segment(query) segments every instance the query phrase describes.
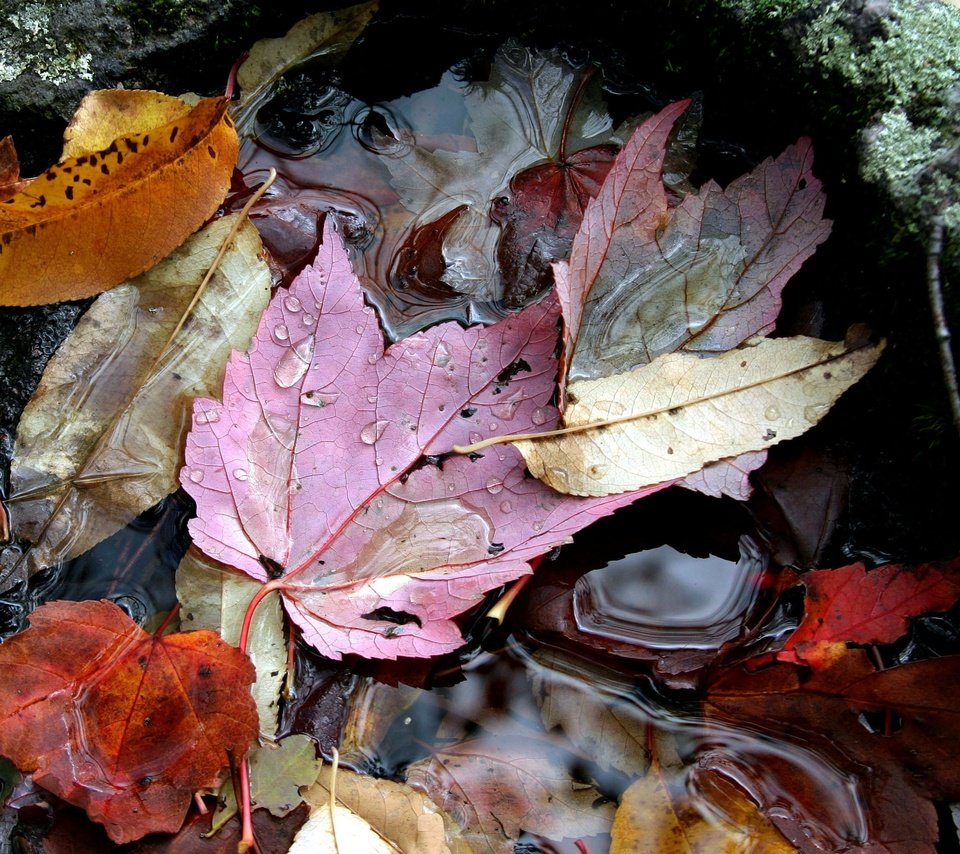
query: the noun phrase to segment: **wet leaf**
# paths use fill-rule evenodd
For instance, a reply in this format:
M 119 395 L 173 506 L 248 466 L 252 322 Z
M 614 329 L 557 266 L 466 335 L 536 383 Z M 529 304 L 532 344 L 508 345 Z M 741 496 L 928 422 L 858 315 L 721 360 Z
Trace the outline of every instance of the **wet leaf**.
M 666 142 L 673 125 L 690 102 L 682 101 L 669 106 L 642 124 L 620 152 L 597 198 L 588 206 L 571 250 L 569 265 L 559 264 L 555 275 L 565 323 L 565 376 L 571 379 L 595 378 L 624 372 L 679 349 L 700 353 L 724 352 L 773 329 L 784 285 L 829 233 L 830 223 L 821 218 L 824 202 L 819 181 L 811 174 L 812 147 L 806 138 L 723 189 L 710 181 L 671 210 L 661 178 Z
M 378 1 L 368 2 L 332 11 L 320 12 L 309 16 L 295 24 L 283 37 L 262 39 L 254 44 L 237 72 L 237 82 L 242 94 L 233 111 L 240 133 L 246 133 L 259 107 L 263 105 L 273 84 L 285 73 L 304 60 L 318 60 L 326 64 L 335 64 L 343 57 L 363 31 L 378 8 Z
M 557 222 L 566 214 L 575 218 L 574 231 L 587 194 L 609 166 L 613 150 L 601 146 L 618 140 L 595 80 L 584 94 L 577 91 L 582 76 L 552 52 L 534 53 L 513 42 L 498 50 L 488 82 L 471 84 L 464 99 L 477 151 L 425 147 L 413 133 L 398 129 L 393 137 L 379 135 L 385 162 L 404 207 L 415 216 L 415 228 L 435 223 L 462 207 L 452 223 L 447 223 L 432 248 L 443 258 L 439 281 L 456 291 L 484 301 L 501 297 L 497 258 L 498 224 L 490 221 L 491 203 L 495 219 L 509 225 L 500 259 L 513 255 L 505 272 L 515 304 L 522 302 L 520 291 L 530 294 L 525 278 L 536 279 L 545 265 L 565 253 L 566 230 L 557 241 L 554 228 L 538 233 L 534 222 L 544 214 L 540 206 L 547 206 Z M 525 260 L 537 245 L 542 255 L 528 272 Z M 536 171 L 523 171 L 543 161 L 552 162 Z M 542 181 L 558 184 L 543 195 Z
M 426 791 L 440 808 L 457 818 L 463 828 L 465 840 L 477 851 L 512 852 L 523 830 L 555 840 L 608 833 L 613 819 L 613 806 L 602 799 L 595 788 L 572 778 L 568 757 L 545 740 L 531 736 L 499 734 L 478 736 L 435 750 L 432 757 L 411 765 L 407 771 L 407 782 Z
M 190 112 L 191 106 L 180 98 L 148 90 L 106 89 L 93 91 L 84 96 L 77 110 L 64 132 L 64 144 L 61 159 L 75 158 L 102 149 L 108 148 L 115 139 L 138 134 L 166 125 L 181 119 Z
M 264 582 L 278 577 L 287 614 L 302 628 L 303 639 L 329 658 L 352 652 L 368 657 L 429 656 L 456 649 L 463 641 L 452 618 L 479 602 L 488 590 L 531 571 L 527 563 L 593 520 L 646 493 L 601 500 L 566 499 L 526 476 L 519 454 L 507 447 L 474 457 L 443 458 L 455 444 L 506 422 L 521 429 L 552 423 L 557 412 L 548 405 L 555 386 L 556 305 L 550 300 L 492 326 L 464 328 L 455 323 L 442 324 L 385 349 L 376 318 L 368 307 L 337 235 L 328 222 L 318 260 L 272 300 L 248 354 L 234 354 L 226 372 L 222 402 L 198 398 L 180 481 L 198 503 L 198 517 L 190 523 L 194 542 L 210 556 Z
M 0 204 L 0 305 L 32 305 L 84 297 L 103 291 L 157 264 L 214 213 L 226 194 L 238 153 L 238 139 L 231 120 L 226 115 L 226 98 L 211 98 L 201 101 L 189 114 L 166 124 L 115 139 L 106 147 L 61 161 Z
M 458 854 L 470 854 L 449 816 L 444 815 L 424 793 L 403 783 L 361 775 L 340 767 L 336 776 L 336 801 L 359 816 L 383 838 L 390 841 L 396 849 L 407 854 Z M 304 792 L 304 798 L 316 810 L 322 810 L 329 801 L 329 790 L 331 770 L 327 764 L 322 770 L 316 784 Z M 446 834 L 448 828 L 452 836 L 448 841 Z
M 711 775 L 711 791 L 692 794 L 684 789 L 681 781 L 665 776 L 658 763 L 654 763 L 647 775 L 634 782 L 623 795 L 613 824 L 611 854 L 625 854 L 629 852 L 657 852 L 661 854 L 784 854 L 796 851 L 762 813 L 743 791 L 719 775 Z
M 876 671 L 863 650 L 847 650 L 801 679 L 802 669 L 781 663 L 752 674 L 741 667 L 725 668 L 716 674 L 709 691 L 707 713 L 712 717 L 800 743 L 835 764 L 842 771 L 858 774 L 869 826 L 856 842 L 881 844 L 896 852 L 933 851 L 938 834 L 936 812 L 929 798 L 955 799 L 960 791 L 960 778 L 953 753 L 944 746 L 957 743 L 960 716 L 953 697 L 960 657 L 950 655 Z M 800 798 L 803 792 L 781 788 L 774 798 Z M 818 804 L 806 805 L 815 815 Z
M 155 831 L 175 831 L 180 827 L 195 789 L 216 785 L 231 752 L 239 761 L 257 732 L 256 710 L 248 692 L 255 675 L 247 658 L 209 631 L 155 637 L 144 632 L 111 602 L 57 602 L 43 605 L 30 615 L 31 627 L 0 646 L 0 666 L 17 690 L 0 693 L 0 751 L 47 790 L 86 810 L 92 819 L 103 824 L 114 842 L 125 842 Z
M 884 345 L 863 345 L 800 338 L 762 339 L 748 347 L 707 359 L 683 352 L 660 356 L 653 362 L 629 373 L 569 383 L 564 421 L 565 434 L 514 442 L 532 474 L 560 492 L 578 495 L 604 495 L 679 478 L 701 469 L 706 463 L 766 448 L 799 435 L 822 418 L 834 401 L 875 363 Z
M 0 202 L 19 192 L 26 183 L 20 180 L 19 165 L 19 159 L 13 141 L 9 135 L 0 139 Z
M 859 644 L 888 643 L 896 640 L 907 631 L 909 618 L 932 612 L 948 610 L 960 596 L 960 559 L 942 563 L 930 563 L 911 566 L 892 564 L 868 571 L 862 562 L 831 570 L 818 570 L 804 574 L 801 578 L 806 591 L 803 620 L 776 655 L 779 660 L 822 667 L 826 661 L 845 650 L 847 642 Z
M 332 808 L 326 803 L 315 807 L 295 838 L 287 854 L 337 854 L 342 850 L 362 851 L 371 854 L 396 854 L 398 849 L 382 837 L 359 815 L 341 804 L 337 804 Z
M 80 554 L 119 529 L 176 488 L 176 471 L 193 395 L 212 393 L 222 383 L 223 367 L 232 348 L 244 348 L 269 297 L 270 280 L 255 227 L 246 222 L 182 329 L 169 340 L 235 220 L 231 217 L 212 223 L 156 268 L 98 298 L 47 366 L 39 387 L 20 420 L 11 472 L 9 506 L 16 535 L 34 544 L 24 558 L 15 578 Z
M 241 626 L 247 606 L 261 585 L 247 577 L 216 564 L 194 549 L 190 549 L 181 561 L 176 576 L 177 598 L 181 605 L 180 620 L 182 630 L 210 629 L 218 632 L 225 641 L 236 647 L 239 643 Z M 254 665 L 258 677 L 252 691 L 258 712 L 261 736 L 271 740 L 277 731 L 280 690 L 287 673 L 287 651 L 284 636 L 282 611 L 278 594 L 271 594 L 260 603 L 254 614 L 245 651 Z

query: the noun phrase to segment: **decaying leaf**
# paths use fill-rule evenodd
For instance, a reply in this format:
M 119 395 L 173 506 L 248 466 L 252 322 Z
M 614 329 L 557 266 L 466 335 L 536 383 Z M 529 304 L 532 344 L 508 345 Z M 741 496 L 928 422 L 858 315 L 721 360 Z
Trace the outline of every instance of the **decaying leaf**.
M 202 101 L 187 114 L 166 124 L 115 139 L 106 147 L 63 160 L 36 178 L 16 194 L 0 202 L 0 305 L 32 305 L 84 297 L 103 291 L 157 264 L 213 214 L 226 194 L 238 153 L 238 138 L 227 112 L 226 98 L 210 98 Z
M 20 420 L 11 471 L 9 505 L 16 535 L 34 544 L 22 561 L 29 573 L 79 554 L 119 529 L 176 488 L 176 470 L 193 395 L 213 392 L 220 383 L 229 350 L 245 346 L 269 297 L 270 279 L 255 227 L 243 223 L 221 265 L 174 340 L 169 340 L 236 218 L 230 217 L 211 224 L 160 265 L 137 279 L 100 297 L 47 366 L 39 387 Z
M 549 300 L 491 327 L 464 328 L 448 322 L 397 343 L 384 353 L 382 334 L 329 220 L 317 261 L 271 301 L 248 354 L 233 354 L 224 379 L 223 402 L 201 398 L 196 401 L 181 482 L 198 503 L 198 517 L 190 523 L 194 542 L 210 556 L 264 582 L 278 578 L 287 613 L 302 629 L 304 640 L 332 659 L 351 651 L 368 657 L 429 656 L 457 648 L 463 640 L 452 618 L 480 601 L 487 590 L 530 572 L 527 560 L 548 550 L 591 521 L 645 493 L 592 500 L 565 498 L 525 475 L 521 457 L 510 448 L 439 462 L 454 444 L 509 423 L 522 429 L 551 424 L 557 417 L 549 402 L 555 386 L 556 304 Z
M 423 793 L 403 783 L 361 775 L 341 767 L 337 772 L 335 785 L 337 802 L 356 814 L 375 830 L 378 835 L 406 854 L 470 854 L 451 818 L 447 816 Z M 331 767 L 325 764 L 316 783 L 303 793 L 306 801 L 316 811 L 324 809 L 330 798 Z
M 907 631 L 909 618 L 932 612 L 948 610 L 960 596 L 960 559 L 939 564 L 931 563 L 914 566 L 888 565 L 868 571 L 862 563 L 829 570 L 819 570 L 803 574 L 802 581 L 806 591 L 803 620 L 775 657 L 779 660 L 821 666 L 830 658 L 842 653 L 847 643 L 866 644 L 893 642 Z
M 273 84 L 285 73 L 304 60 L 321 58 L 324 63 L 334 64 L 341 59 L 369 22 L 378 7 L 377 0 L 336 10 L 316 13 L 296 23 L 283 37 L 263 39 L 254 44 L 237 72 L 237 82 L 242 94 L 234 109 L 239 133 L 246 133 L 258 109 L 263 103 Z
M 757 451 L 799 435 L 822 418 L 834 401 L 875 363 L 884 345 L 855 345 L 798 337 L 766 340 L 708 359 L 682 352 L 661 356 L 651 363 L 629 373 L 569 383 L 564 421 L 565 434 L 514 441 L 532 473 L 558 491 L 576 495 L 605 495 L 681 478 L 713 461 Z
M 287 854 L 338 854 L 342 851 L 362 851 L 368 854 L 397 854 L 398 849 L 380 836 L 370 825 L 354 812 L 338 803 L 332 810 L 328 805 L 322 805 L 315 808 L 306 822 L 298 832 Z
M 64 144 L 61 159 L 75 158 L 102 149 L 108 148 L 115 139 L 140 134 L 182 119 L 190 112 L 191 106 L 179 98 L 159 92 L 146 90 L 107 89 L 92 91 L 84 97 L 64 132 Z
M 602 799 L 595 787 L 573 780 L 566 756 L 547 741 L 518 734 L 508 735 L 499 733 L 479 735 L 434 751 L 433 756 L 410 766 L 407 771 L 407 782 L 426 791 L 440 808 L 457 818 L 462 827 L 465 839 L 475 850 L 507 853 L 512 851 L 523 830 L 556 840 L 608 833 L 613 819 L 613 806 Z
M 209 629 L 217 631 L 226 642 L 234 646 L 238 645 L 245 610 L 261 585 L 247 577 L 219 566 L 194 549 L 190 549 L 181 561 L 176 574 L 177 598 L 181 605 L 180 620 L 182 630 Z M 251 625 L 246 651 L 256 669 L 257 677 L 253 693 L 258 712 L 261 736 L 271 740 L 277 731 L 280 690 L 287 673 L 287 652 L 284 636 L 282 612 L 278 594 L 271 594 L 257 606 Z
M 0 693 L 0 750 L 41 786 L 83 809 L 119 844 L 156 831 L 177 831 L 195 790 L 216 785 L 230 753 L 240 761 L 257 732 L 256 710 L 248 692 L 255 675 L 248 659 L 209 630 L 158 637 L 147 634 L 110 602 L 56 602 L 43 605 L 30 615 L 31 627 L 0 646 L 0 664 L 7 680 L 18 689 Z
M 694 795 L 685 790 L 681 781 L 665 775 L 659 764 L 654 762 L 647 775 L 634 782 L 624 793 L 613 824 L 611 854 L 627 854 L 631 852 L 656 852 L 660 854 L 790 854 L 796 851 L 741 789 L 719 775 L 710 775 L 710 791 L 700 790 Z
M 770 333 L 781 306 L 780 293 L 791 276 L 829 234 L 831 224 L 821 218 L 825 198 L 811 170 L 812 146 L 806 138 L 788 149 L 776 160 L 768 159 L 752 173 L 731 183 L 724 191 L 710 181 L 671 210 L 661 176 L 666 143 L 674 123 L 690 103 L 681 100 L 641 124 L 621 151 L 596 198 L 587 208 L 571 250 L 569 264 L 557 264 L 556 282 L 565 322 L 565 379 L 596 378 L 626 371 L 681 348 L 690 352 L 711 353 L 732 349 L 753 336 Z

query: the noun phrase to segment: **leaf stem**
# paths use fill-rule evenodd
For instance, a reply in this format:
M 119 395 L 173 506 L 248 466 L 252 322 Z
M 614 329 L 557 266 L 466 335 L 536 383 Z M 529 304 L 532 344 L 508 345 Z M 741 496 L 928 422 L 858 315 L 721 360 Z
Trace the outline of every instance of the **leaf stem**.
M 960 434 L 960 390 L 958 386 L 956 367 L 951 345 L 951 334 L 946 315 L 941 283 L 940 261 L 943 250 L 945 226 L 943 217 L 939 215 L 933 218 L 927 257 L 927 273 L 928 295 L 933 316 L 942 370 L 955 428 Z
M 160 638 L 171 623 L 177 616 L 181 607 L 181 603 L 178 601 L 170 611 L 153 634 L 155 638 Z
M 337 854 L 341 851 L 337 832 L 336 811 L 336 781 L 339 762 L 339 754 L 337 748 L 333 746 L 332 751 L 332 756 L 331 771 L 329 787 L 329 804 L 331 828 L 334 844 L 334 848 Z
M 257 607 L 272 592 L 286 588 L 283 579 L 276 579 L 263 585 L 252 598 L 246 609 L 242 623 L 239 639 L 238 646 L 241 652 L 246 653 L 253 616 Z
M 238 845 L 238 854 L 244 854 L 249 851 L 258 851 L 253 831 L 249 773 L 247 761 L 245 757 L 239 767 L 242 826 L 242 837 Z

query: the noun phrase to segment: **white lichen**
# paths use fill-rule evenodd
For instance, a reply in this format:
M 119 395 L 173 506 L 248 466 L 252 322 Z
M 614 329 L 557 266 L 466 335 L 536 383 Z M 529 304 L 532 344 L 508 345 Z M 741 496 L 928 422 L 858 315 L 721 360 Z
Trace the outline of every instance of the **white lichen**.
M 13 81 L 28 71 L 32 71 L 42 80 L 57 84 L 75 79 L 92 80 L 92 55 L 88 52 L 83 52 L 72 42 L 59 43 L 49 36 L 51 16 L 51 10 L 42 4 L 34 2 L 25 4 L 7 16 L 8 31 L 0 45 L 0 82 Z

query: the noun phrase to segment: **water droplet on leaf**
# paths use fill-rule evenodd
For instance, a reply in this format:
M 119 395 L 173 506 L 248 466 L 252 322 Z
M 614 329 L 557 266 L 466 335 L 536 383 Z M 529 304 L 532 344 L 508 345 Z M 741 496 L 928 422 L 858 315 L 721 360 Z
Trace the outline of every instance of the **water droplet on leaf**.
M 289 311 L 293 313 L 299 312 L 302 308 L 302 304 L 299 298 L 293 295 L 287 295 L 283 301 L 284 307 Z
M 504 513 L 508 513 L 512 511 L 513 507 L 512 503 L 508 500 L 504 500 L 500 505 L 500 510 Z
M 301 380 L 305 375 L 310 366 L 314 352 L 315 341 L 314 336 L 310 335 L 298 342 L 281 357 L 274 372 L 274 380 L 280 388 L 290 388 Z
M 381 437 L 388 423 L 386 420 L 378 420 L 369 423 L 362 428 L 360 432 L 360 440 L 365 444 L 372 445 Z
M 503 489 L 503 483 L 501 479 L 492 476 L 486 483 L 486 488 L 489 493 L 493 495 L 500 493 Z
M 273 338 L 278 342 L 286 342 L 289 338 L 289 332 L 288 328 L 285 324 L 281 323 L 275 326 L 273 330 Z
M 245 469 L 239 468 L 233 471 L 233 477 L 237 480 L 242 482 L 248 480 L 248 473 Z
M 203 470 L 199 469 L 193 469 L 189 474 L 189 479 L 195 483 L 199 483 L 203 480 L 204 474 Z
M 532 412 L 531 419 L 534 425 L 541 426 L 549 420 L 549 415 L 546 409 L 539 407 Z
M 778 407 L 772 405 L 767 407 L 764 413 L 765 418 L 768 420 L 777 420 L 780 416 L 780 411 Z

